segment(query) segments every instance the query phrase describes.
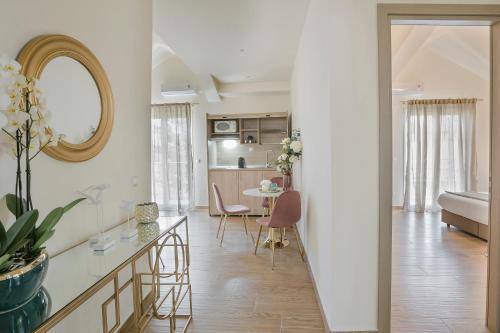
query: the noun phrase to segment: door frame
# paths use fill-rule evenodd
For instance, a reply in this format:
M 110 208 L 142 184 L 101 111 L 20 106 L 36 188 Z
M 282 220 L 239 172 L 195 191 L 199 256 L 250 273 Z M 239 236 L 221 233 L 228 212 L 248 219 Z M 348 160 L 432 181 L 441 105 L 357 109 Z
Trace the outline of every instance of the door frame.
M 378 287 L 378 332 L 390 333 L 391 303 L 392 210 L 392 75 L 391 42 L 391 22 L 398 19 L 411 20 L 483 21 L 500 22 L 500 5 L 414 4 L 378 4 L 378 46 L 379 108 L 379 238 Z M 493 127 L 500 133 L 500 114 L 495 116 L 493 112 L 493 92 L 500 92 L 500 70 L 493 71 L 493 60 L 491 60 L 491 71 L 490 117 L 491 121 L 490 156 L 490 190 L 492 199 L 490 206 L 490 221 L 497 221 L 492 229 L 492 223 L 489 223 L 490 232 L 488 246 L 488 263 L 486 324 L 492 332 L 500 332 L 499 314 L 500 308 L 500 207 L 500 200 L 493 200 L 500 196 L 500 135 L 493 135 Z M 496 102 L 500 102 L 499 96 Z M 493 171 L 499 169 L 498 173 Z

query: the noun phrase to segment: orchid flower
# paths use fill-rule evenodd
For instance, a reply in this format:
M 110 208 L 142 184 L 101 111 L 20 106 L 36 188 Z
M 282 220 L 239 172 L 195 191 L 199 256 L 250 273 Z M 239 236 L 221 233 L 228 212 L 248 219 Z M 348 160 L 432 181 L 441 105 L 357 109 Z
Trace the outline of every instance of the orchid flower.
M 17 61 L 13 60 L 9 60 L 4 64 L 3 65 L 3 69 L 4 71 L 12 76 L 18 75 L 19 71 L 21 70 L 21 66 Z
M 27 113 L 23 112 L 19 112 L 15 114 L 7 117 L 8 121 L 8 125 L 5 129 L 9 132 L 14 132 L 17 130 L 22 129 L 25 124 L 25 122 L 29 119 L 29 115 Z

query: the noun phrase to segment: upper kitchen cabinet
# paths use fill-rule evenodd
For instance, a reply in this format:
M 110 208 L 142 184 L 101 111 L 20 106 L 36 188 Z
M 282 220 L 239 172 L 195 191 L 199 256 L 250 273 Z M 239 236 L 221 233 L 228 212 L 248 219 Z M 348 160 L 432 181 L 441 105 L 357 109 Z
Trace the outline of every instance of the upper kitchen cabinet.
M 275 113 L 235 114 L 217 115 L 211 114 L 207 115 L 207 132 L 209 140 L 239 140 L 241 144 L 249 144 L 272 145 L 280 144 L 283 139 L 289 135 L 288 120 L 288 113 Z

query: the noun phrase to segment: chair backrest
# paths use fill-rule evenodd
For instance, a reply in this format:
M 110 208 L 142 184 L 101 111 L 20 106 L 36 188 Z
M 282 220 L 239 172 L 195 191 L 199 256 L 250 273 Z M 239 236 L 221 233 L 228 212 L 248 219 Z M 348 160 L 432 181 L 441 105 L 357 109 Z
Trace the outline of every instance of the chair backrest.
M 271 180 L 271 182 L 277 184 L 279 188 L 280 187 L 283 187 L 283 178 L 281 177 L 272 177 Z
M 222 197 L 219 190 L 218 186 L 214 183 L 212 184 L 215 200 L 216 206 L 218 211 L 222 214 L 226 213 L 225 212 L 225 208 L 223 202 Z
M 281 194 L 278 198 L 275 205 L 272 213 L 270 222 L 269 227 L 275 228 L 292 226 L 300 220 L 301 216 L 301 204 L 300 193 L 297 191 L 288 191 Z

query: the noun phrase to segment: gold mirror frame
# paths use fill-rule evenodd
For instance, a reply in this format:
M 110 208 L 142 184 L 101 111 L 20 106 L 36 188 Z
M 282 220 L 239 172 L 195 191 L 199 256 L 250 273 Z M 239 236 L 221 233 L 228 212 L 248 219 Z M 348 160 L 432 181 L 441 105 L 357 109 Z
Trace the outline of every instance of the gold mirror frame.
M 55 58 L 63 56 L 69 57 L 75 60 L 84 66 L 88 71 L 94 80 L 100 95 L 101 107 L 101 114 L 99 124 L 95 133 L 90 139 L 82 143 L 74 144 L 61 140 L 57 146 L 44 148 L 44 152 L 55 159 L 72 162 L 79 162 L 89 160 L 98 154 L 105 146 L 110 136 L 112 130 L 114 113 L 114 106 L 113 97 L 110 84 L 105 71 L 96 57 L 87 47 L 77 40 L 71 37 L 63 35 L 43 35 L 33 39 L 26 44 L 20 52 L 17 58 L 22 67 L 21 72 L 27 77 L 34 77 L 39 79 L 46 65 Z

